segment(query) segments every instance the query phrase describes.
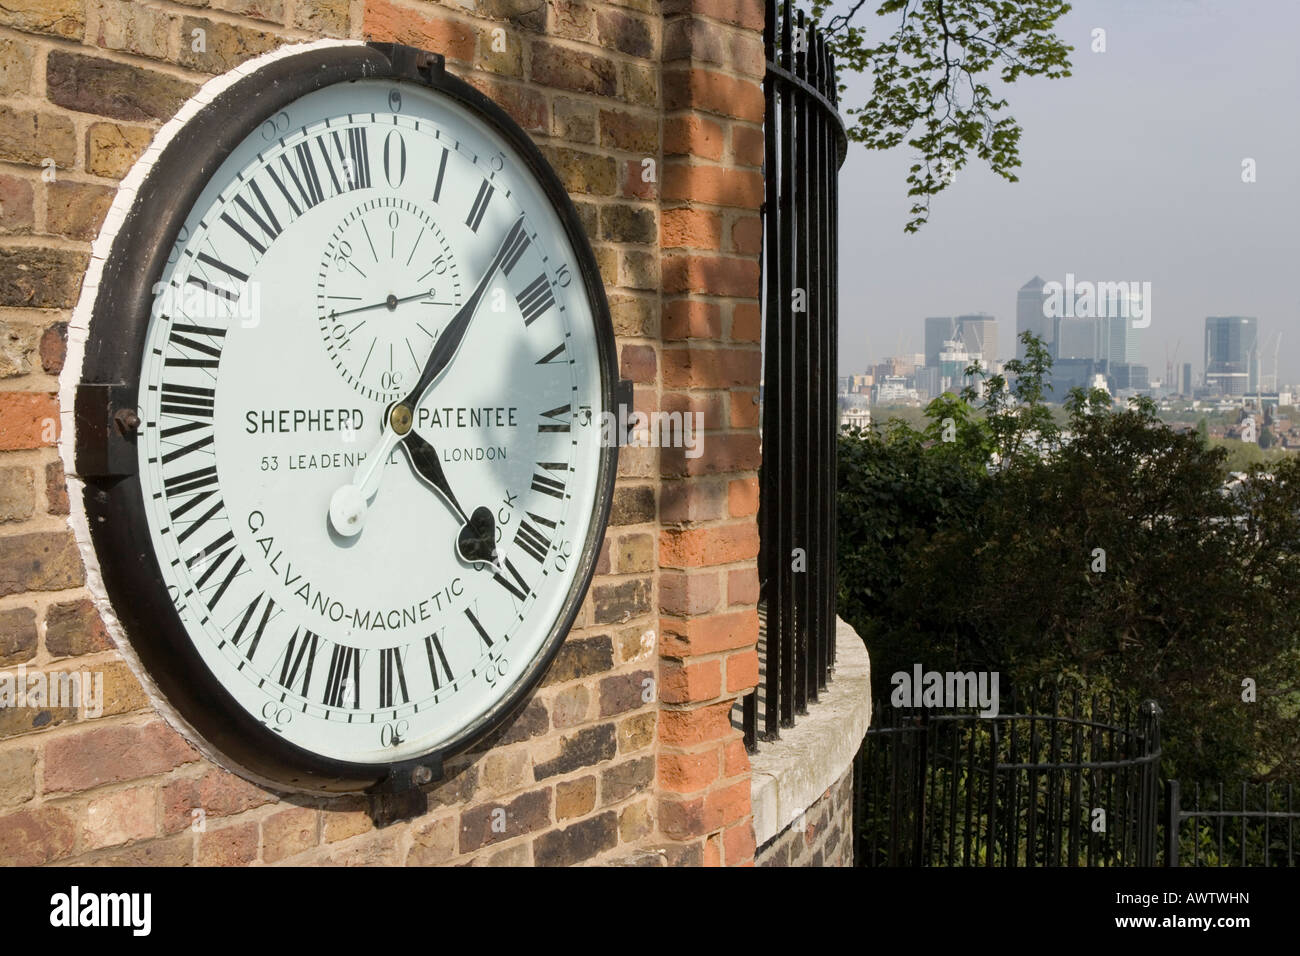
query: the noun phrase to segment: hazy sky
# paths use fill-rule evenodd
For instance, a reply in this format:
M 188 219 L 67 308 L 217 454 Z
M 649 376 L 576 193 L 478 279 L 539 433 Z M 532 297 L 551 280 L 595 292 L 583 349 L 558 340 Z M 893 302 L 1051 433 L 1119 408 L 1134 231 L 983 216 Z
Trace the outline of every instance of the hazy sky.
M 1164 378 L 1166 348 L 1179 365 L 1189 360 L 1198 379 L 1203 368 L 1204 318 L 1208 315 L 1258 316 L 1266 373 L 1271 371 L 1274 336 L 1281 331 L 1280 376 L 1284 383 L 1300 382 L 1300 62 L 1294 49 L 1300 16 L 1297 0 L 1079 0 L 1059 24 L 1060 36 L 1072 46 L 1072 76 L 1058 81 L 1027 77 L 1003 89 L 1022 128 L 1020 183 L 1006 183 L 975 159 L 933 203 L 930 221 L 916 236 L 902 233 L 909 209 L 905 180 L 914 152 L 905 146 L 883 154 L 852 144 L 841 172 L 840 373 L 856 372 L 885 355 L 923 351 L 923 317 L 985 311 L 998 317 L 1001 359 L 1013 345 L 1015 291 L 1034 274 L 1064 282 L 1067 271 L 1092 281 L 1151 281 L 1153 323 L 1141 333 L 1141 356 L 1154 378 Z M 894 29 L 895 17 L 877 17 L 871 0 L 862 11 L 874 37 Z M 869 83 L 851 76 L 842 108 L 864 99 Z M 1257 162 L 1257 182 L 1241 182 L 1241 163 L 1248 156 Z M 1106 29 L 1107 52 L 1091 53 L 1091 32 Z

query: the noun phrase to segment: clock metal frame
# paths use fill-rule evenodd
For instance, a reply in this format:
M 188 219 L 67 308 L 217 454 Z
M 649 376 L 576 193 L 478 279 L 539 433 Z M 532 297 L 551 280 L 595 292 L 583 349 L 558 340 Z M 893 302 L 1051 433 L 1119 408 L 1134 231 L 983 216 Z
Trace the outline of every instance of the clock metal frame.
M 572 625 L 589 586 L 610 514 L 619 448 L 607 443 L 601 449 L 596 499 L 570 591 L 541 648 L 501 698 L 443 747 L 408 760 L 369 764 L 323 757 L 277 736 L 243 708 L 209 670 L 176 612 L 153 550 L 136 461 L 137 398 L 154 285 L 162 275 L 181 226 L 213 174 L 236 147 L 270 117 L 307 94 L 332 85 L 368 78 L 418 84 L 460 103 L 511 145 L 560 218 L 591 306 L 600 368 L 603 411 L 631 404 L 628 383 L 619 381 L 615 341 L 605 292 L 592 250 L 568 193 L 531 138 L 494 102 L 445 70 L 443 56 L 400 45 L 341 43 L 283 56 L 232 83 L 175 132 L 149 170 L 112 241 L 93 303 L 75 400 L 74 473 L 84 482 L 83 500 L 89 536 L 111 607 L 143 669 L 173 712 L 167 715 L 208 745 L 231 769 L 278 789 L 321 793 L 400 790 L 441 779 L 443 760 L 482 742 L 521 710 L 548 669 Z

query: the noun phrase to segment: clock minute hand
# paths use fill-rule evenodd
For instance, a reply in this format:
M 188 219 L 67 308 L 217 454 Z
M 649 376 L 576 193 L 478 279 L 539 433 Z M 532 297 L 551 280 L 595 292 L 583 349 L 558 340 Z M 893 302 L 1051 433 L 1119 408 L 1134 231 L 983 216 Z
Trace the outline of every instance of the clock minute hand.
M 477 310 L 481 300 L 496 272 L 523 236 L 524 221 L 522 213 L 507 233 L 491 262 L 471 295 L 461 307 L 438 339 L 415 386 L 401 404 L 413 410 L 422 399 L 429 388 L 454 357 Z

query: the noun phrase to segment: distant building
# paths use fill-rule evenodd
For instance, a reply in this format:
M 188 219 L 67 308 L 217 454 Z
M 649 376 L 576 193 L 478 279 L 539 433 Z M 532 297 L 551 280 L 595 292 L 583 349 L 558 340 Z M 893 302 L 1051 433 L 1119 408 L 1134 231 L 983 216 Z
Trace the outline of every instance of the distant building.
M 1182 370 L 1182 377 L 1179 390 L 1184 397 L 1190 398 L 1193 394 L 1192 371 L 1192 367 L 1191 363 L 1184 363 Z
M 854 427 L 864 429 L 870 428 L 871 422 L 871 413 L 865 397 L 859 396 L 854 396 L 845 400 L 841 403 L 840 418 L 839 423 L 841 427 Z
M 945 342 L 958 337 L 957 319 L 950 317 L 928 317 L 924 320 L 925 328 L 924 344 L 925 348 L 924 366 L 929 367 L 939 367 L 939 356 Z
M 1106 371 L 1106 362 L 1091 358 L 1066 358 L 1055 361 L 1051 373 L 1051 391 L 1047 399 L 1054 402 L 1064 402 L 1072 388 L 1089 388 L 1093 386 L 1098 375 L 1104 378 Z
M 956 335 L 959 335 L 969 353 L 977 353 L 981 355 L 986 366 L 990 366 L 996 361 L 998 354 L 998 323 L 996 317 L 983 313 L 959 316 L 956 320 L 957 326 Z
M 913 378 L 916 391 L 925 399 L 932 399 L 942 394 L 940 370 L 936 362 L 936 365 L 917 369 Z
M 1207 388 L 1215 393 L 1230 396 L 1253 394 L 1259 390 L 1259 377 L 1258 323 L 1256 318 L 1239 316 L 1206 317 L 1205 332 L 1205 379 Z
M 1052 350 L 1053 359 L 1082 359 L 1098 361 L 1108 359 L 1108 319 L 1058 317 L 1052 320 L 1055 327 L 1054 342 Z
M 1130 390 L 1145 390 L 1150 388 L 1149 375 L 1149 370 L 1147 366 L 1134 363 L 1115 363 L 1110 366 L 1110 377 L 1113 383 L 1113 391 Z
M 1025 355 L 1025 348 L 1019 337 L 1026 331 L 1031 331 L 1048 345 L 1050 349 L 1055 337 L 1055 330 L 1053 321 L 1047 317 L 1044 305 L 1044 280 L 1036 276 L 1018 290 L 1016 308 L 1016 357 L 1023 359 Z

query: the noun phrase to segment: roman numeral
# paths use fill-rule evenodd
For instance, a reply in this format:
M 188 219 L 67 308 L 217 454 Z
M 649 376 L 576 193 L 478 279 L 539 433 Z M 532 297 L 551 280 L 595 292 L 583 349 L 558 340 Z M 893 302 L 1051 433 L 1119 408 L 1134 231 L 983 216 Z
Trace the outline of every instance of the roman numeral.
M 204 252 L 201 252 L 196 255 L 196 259 L 215 268 L 242 283 L 247 282 L 249 276 L 236 268 Z
M 251 661 L 273 612 L 275 608 L 275 602 L 263 592 L 257 595 L 246 609 L 231 639 L 232 644 L 238 648 L 247 631 L 251 639 L 245 649 L 245 658 Z M 256 616 L 256 611 L 264 598 L 266 603 L 254 628 L 249 632 L 249 626 Z
M 318 635 L 308 630 L 302 632 L 296 628 L 283 653 L 283 660 L 280 671 L 279 684 L 286 689 L 307 698 L 311 679 L 312 670 L 320 639 Z M 295 690 L 295 684 L 301 671 L 300 689 Z M 303 643 L 297 644 L 301 632 Z
M 441 689 L 444 682 L 449 682 L 454 679 L 438 634 L 434 633 L 428 636 L 424 640 L 428 664 L 435 692 Z
M 550 364 L 565 352 L 565 345 L 563 342 L 536 362 L 537 365 L 546 364 Z
M 224 337 L 225 330 L 216 327 L 202 326 L 185 323 L 173 323 L 168 341 L 170 345 L 208 358 L 197 358 L 189 356 L 165 356 L 164 365 L 171 367 L 206 368 L 218 368 L 222 348 L 209 342 L 203 342 L 190 336 Z
M 363 653 L 360 649 L 335 643 L 332 650 L 322 703 L 327 706 L 360 709 L 360 669 Z
M 255 180 L 250 180 L 248 188 L 260 205 L 265 218 L 241 195 L 235 194 L 233 201 L 260 230 L 267 244 L 273 243 L 282 232 L 282 228 L 270 205 Z M 223 212 L 220 218 L 245 240 L 260 255 L 264 255 L 267 247 L 238 221 L 227 212 Z
M 526 597 L 529 588 L 523 577 L 508 558 L 504 558 L 502 563 L 513 579 L 513 581 L 507 579 L 499 572 L 494 575 L 494 580 L 500 584 L 518 600 L 523 601 Z
M 545 274 L 541 274 L 530 283 L 516 298 L 527 327 L 554 304 L 554 298 Z
M 161 386 L 161 398 L 160 411 L 165 414 L 211 419 L 213 415 L 215 390 L 211 388 L 173 384 L 164 382 Z
M 494 187 L 485 179 L 482 183 L 466 220 L 466 225 L 476 232 L 480 225 L 494 191 Z
M 245 563 L 245 558 L 240 554 L 211 598 L 208 602 L 208 610 L 214 610 L 231 583 L 239 573 Z M 214 564 L 213 570 L 225 558 L 224 553 L 220 560 Z M 199 581 L 200 587 L 203 581 Z
M 520 219 L 516 224 L 507 240 L 502 266 L 507 276 L 530 245 L 530 239 Z
M 384 708 L 394 707 L 395 694 L 400 692 L 401 703 L 409 703 L 409 698 L 404 671 L 403 656 L 407 649 L 394 647 L 380 650 L 379 667 L 379 707 Z
M 371 185 L 371 175 L 365 127 L 353 127 L 346 130 L 348 149 L 349 163 L 343 165 L 351 190 L 366 188 Z M 341 157 L 343 149 L 338 133 L 334 131 L 333 139 Z
M 440 197 L 449 154 L 449 150 L 444 146 L 440 159 L 432 197 L 432 201 L 436 202 L 440 202 Z
M 236 303 L 240 297 L 238 292 L 219 285 L 212 284 L 200 277 L 192 274 L 187 277 L 186 282 L 193 285 L 214 296 L 225 300 L 229 303 Z
M 233 539 L 233 531 L 228 531 L 204 548 L 196 552 L 185 561 L 187 568 L 192 568 L 197 564 L 206 564 L 206 569 L 196 582 L 196 586 L 201 589 L 205 586 L 207 582 L 224 563 L 227 557 L 236 550 L 232 543 Z M 242 554 L 237 561 L 238 566 L 243 564 Z M 215 558 L 211 557 L 215 553 Z
M 165 479 L 164 484 L 165 494 L 169 497 L 178 494 L 185 494 L 210 487 L 214 490 L 217 486 L 217 475 L 215 466 L 210 466 Z
M 531 489 L 559 499 L 564 498 L 565 486 L 563 482 L 538 472 L 534 474 L 531 484 Z M 549 471 L 568 472 L 568 467 L 562 463 L 544 463 L 539 463 L 540 467 Z
M 571 421 L 572 412 L 571 405 L 567 404 L 540 413 L 541 417 L 552 421 L 539 423 L 538 428 L 538 433 L 556 433 L 560 432 L 567 433 L 571 431 Z M 562 420 L 562 416 L 567 416 L 570 420 Z
M 224 505 L 223 501 L 218 500 L 209 510 L 194 522 L 183 532 L 177 538 L 178 542 L 183 543 L 197 531 L 210 519 L 223 509 Z M 185 514 L 191 507 L 209 497 L 213 492 L 207 491 L 192 499 L 172 514 L 173 520 Z
M 492 640 L 476 615 L 473 609 L 467 607 L 464 612 L 477 633 L 480 637 L 486 648 L 490 649 L 494 645 Z
M 520 526 L 514 537 L 514 542 L 531 557 L 538 562 L 544 562 L 546 554 L 552 544 L 551 540 L 526 521 L 521 521 Z M 529 517 L 537 521 L 537 516 L 530 513 Z

